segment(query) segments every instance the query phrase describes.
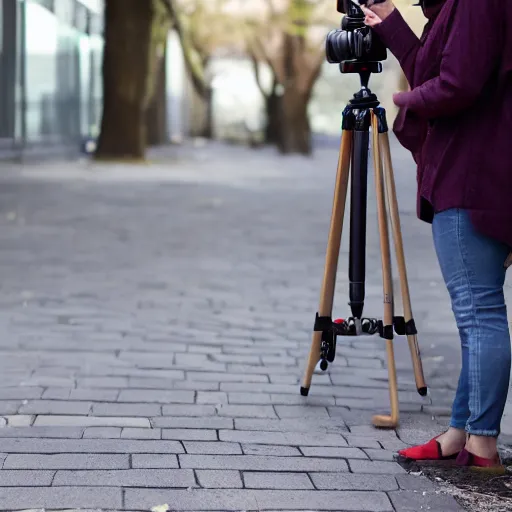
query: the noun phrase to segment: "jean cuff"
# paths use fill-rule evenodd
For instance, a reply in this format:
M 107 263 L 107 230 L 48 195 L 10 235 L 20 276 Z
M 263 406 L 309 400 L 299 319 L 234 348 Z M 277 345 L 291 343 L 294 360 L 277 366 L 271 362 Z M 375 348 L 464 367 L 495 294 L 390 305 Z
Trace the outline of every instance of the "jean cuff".
M 450 422 L 449 427 L 461 430 L 465 430 L 466 428 L 467 423 L 465 422 L 460 422 L 460 423 L 452 419 Z
M 483 430 L 475 429 L 469 426 L 466 426 L 466 432 L 471 435 L 487 437 L 493 437 L 497 438 L 499 436 L 500 432 L 497 430 Z

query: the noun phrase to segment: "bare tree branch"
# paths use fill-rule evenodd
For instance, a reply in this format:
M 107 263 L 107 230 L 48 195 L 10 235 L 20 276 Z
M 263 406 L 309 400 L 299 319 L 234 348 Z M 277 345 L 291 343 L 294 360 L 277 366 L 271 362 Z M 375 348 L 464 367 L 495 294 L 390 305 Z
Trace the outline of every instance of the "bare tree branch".
M 167 10 L 179 39 L 182 47 L 186 67 L 196 91 L 200 96 L 204 96 L 207 92 L 208 88 L 205 79 L 203 70 L 195 58 L 193 53 L 193 49 L 182 23 L 175 5 L 174 0 L 161 0 Z

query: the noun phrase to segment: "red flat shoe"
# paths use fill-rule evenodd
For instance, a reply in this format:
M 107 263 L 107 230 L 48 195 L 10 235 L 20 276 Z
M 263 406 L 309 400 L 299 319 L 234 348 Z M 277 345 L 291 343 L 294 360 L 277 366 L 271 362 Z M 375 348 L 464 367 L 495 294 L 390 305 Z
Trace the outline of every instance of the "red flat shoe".
M 456 460 L 456 465 L 464 467 L 468 467 L 473 470 L 481 471 L 496 474 L 502 474 L 506 473 L 505 467 L 502 463 L 498 453 L 493 459 L 489 459 L 477 456 L 473 454 L 464 448 L 459 454 Z
M 444 456 L 440 444 L 437 440 L 439 436 L 438 436 L 424 444 L 401 450 L 398 453 L 400 458 L 408 460 L 451 460 L 456 459 L 458 455 L 457 453 L 449 456 Z

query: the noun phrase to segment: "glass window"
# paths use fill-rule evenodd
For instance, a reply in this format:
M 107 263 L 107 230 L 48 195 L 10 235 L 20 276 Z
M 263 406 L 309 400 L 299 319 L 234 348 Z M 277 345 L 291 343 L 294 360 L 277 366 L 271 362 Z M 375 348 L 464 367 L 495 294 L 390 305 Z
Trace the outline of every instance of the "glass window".
M 90 37 L 91 49 L 91 61 L 92 83 L 91 116 L 90 121 L 91 131 L 91 135 L 95 137 L 99 136 L 101 122 L 103 103 L 103 92 L 102 65 L 104 40 L 100 35 L 94 34 Z
M 26 99 L 26 137 L 30 141 L 55 138 L 59 132 L 57 112 L 57 104 L 59 96 L 57 75 L 57 59 L 59 32 L 57 17 L 44 7 L 29 0 L 26 4 L 25 46 L 26 50 L 25 61 Z

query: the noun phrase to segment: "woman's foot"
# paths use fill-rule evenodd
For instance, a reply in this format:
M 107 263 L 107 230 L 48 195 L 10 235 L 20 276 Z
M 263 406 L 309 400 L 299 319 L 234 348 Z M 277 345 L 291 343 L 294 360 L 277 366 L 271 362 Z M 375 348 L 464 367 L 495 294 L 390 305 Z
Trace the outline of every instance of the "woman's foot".
M 456 458 L 465 445 L 466 441 L 466 434 L 464 430 L 450 428 L 449 430 L 425 444 L 398 451 L 400 457 L 411 460 L 443 460 Z
M 456 463 L 461 466 L 469 467 L 472 469 L 500 474 L 504 474 L 506 471 L 501 461 L 497 448 L 497 439 L 492 437 L 478 436 L 470 435 L 466 445 L 457 458 Z

